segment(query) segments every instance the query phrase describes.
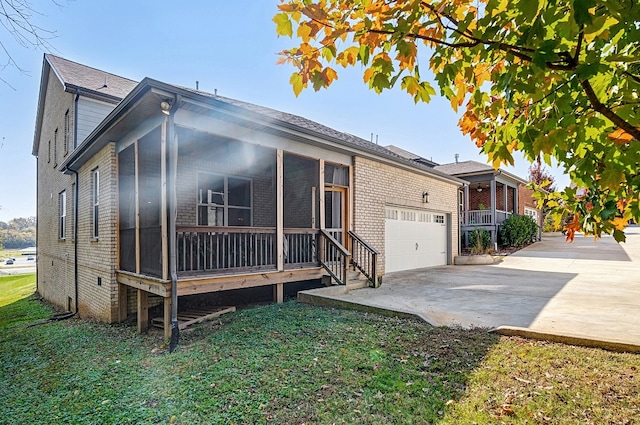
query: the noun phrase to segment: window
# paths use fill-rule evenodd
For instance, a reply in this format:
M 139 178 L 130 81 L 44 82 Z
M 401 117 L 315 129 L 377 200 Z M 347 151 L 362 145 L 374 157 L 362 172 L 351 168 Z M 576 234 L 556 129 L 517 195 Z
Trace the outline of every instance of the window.
M 58 164 L 57 157 L 57 144 L 58 134 L 58 130 L 57 127 L 54 133 L 54 143 L 53 150 L 54 166 L 55 168 Z
M 525 207 L 524 210 L 524 215 L 527 216 L 531 217 L 537 224 L 538 222 L 538 211 L 535 209 L 529 207 Z
M 385 218 L 391 220 L 397 220 L 398 218 L 398 210 L 392 209 L 387 208 L 386 210 L 385 208 Z
M 59 239 L 64 240 L 66 237 L 66 190 L 59 193 Z
M 99 171 L 97 168 L 92 171 L 92 203 L 93 207 L 92 216 L 92 238 L 97 239 L 99 235 Z
M 349 187 L 349 167 L 337 165 L 326 163 L 324 173 L 325 178 L 324 179 L 326 184 Z
M 197 219 L 199 225 L 218 226 L 252 226 L 252 180 L 247 178 L 235 177 L 206 173 L 198 173 L 197 199 L 198 215 Z
M 433 222 L 443 224 L 445 223 L 445 219 L 444 215 L 433 214 Z
M 68 154 L 69 150 L 69 118 L 70 120 L 69 114 L 69 110 L 67 110 L 65 114 L 64 123 L 64 153 L 65 157 Z

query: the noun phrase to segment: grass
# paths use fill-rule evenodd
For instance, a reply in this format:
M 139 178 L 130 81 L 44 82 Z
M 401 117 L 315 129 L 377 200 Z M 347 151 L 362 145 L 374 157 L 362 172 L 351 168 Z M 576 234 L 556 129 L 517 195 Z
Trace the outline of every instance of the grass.
M 500 338 L 482 331 L 430 327 L 422 322 L 303 305 L 295 302 L 241 310 L 183 332 L 179 349 L 170 355 L 161 344 L 161 334 L 137 335 L 133 326 L 111 325 L 73 319 L 28 328 L 25 324 L 51 316 L 52 310 L 30 296 L 0 307 L 0 416 L 3 423 L 144 424 L 253 424 L 264 423 L 309 424 L 550 423 L 633 423 L 640 415 L 638 356 L 511 338 Z M 4 280 L 0 284 L 0 295 L 9 283 Z

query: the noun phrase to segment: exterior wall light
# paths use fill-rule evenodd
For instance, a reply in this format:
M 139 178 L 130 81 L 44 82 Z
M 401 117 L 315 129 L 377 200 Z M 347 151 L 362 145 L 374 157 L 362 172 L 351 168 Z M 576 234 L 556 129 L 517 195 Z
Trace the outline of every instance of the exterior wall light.
M 422 194 L 423 203 L 429 203 L 429 193 L 426 191 L 425 190 Z
M 162 113 L 166 115 L 170 115 L 171 105 L 170 103 L 166 101 L 162 101 L 160 104 L 161 109 Z

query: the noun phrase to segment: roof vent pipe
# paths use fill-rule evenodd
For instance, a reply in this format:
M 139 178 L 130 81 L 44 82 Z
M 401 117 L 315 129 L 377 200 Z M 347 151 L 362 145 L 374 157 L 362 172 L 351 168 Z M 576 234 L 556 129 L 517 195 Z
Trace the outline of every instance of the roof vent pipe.
M 107 82 L 107 76 L 105 75 L 104 83 L 102 88 L 106 88 L 108 87 Z
M 196 80 L 196 90 L 199 90 L 199 81 Z
M 458 163 L 459 158 L 459 154 L 457 152 L 454 157 L 455 157 L 455 163 Z

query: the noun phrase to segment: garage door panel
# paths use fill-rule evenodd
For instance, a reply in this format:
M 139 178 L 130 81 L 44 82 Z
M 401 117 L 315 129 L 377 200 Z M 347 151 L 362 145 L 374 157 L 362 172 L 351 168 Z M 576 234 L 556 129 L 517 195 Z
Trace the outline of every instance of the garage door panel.
M 387 272 L 406 270 L 447 264 L 447 229 L 444 221 L 445 215 L 425 211 L 400 208 L 393 208 L 387 207 L 385 226 L 385 266 Z

